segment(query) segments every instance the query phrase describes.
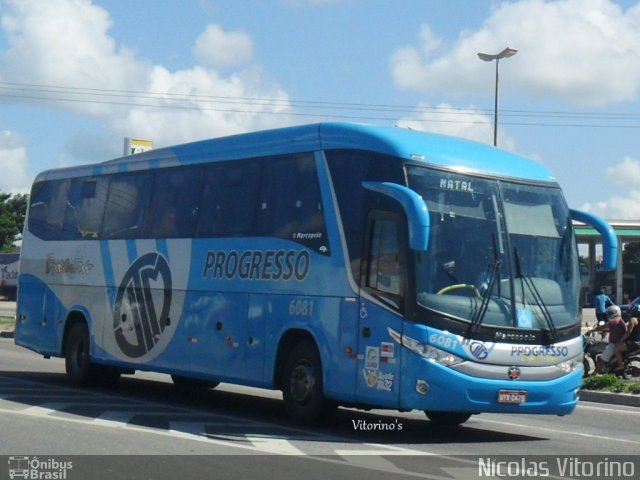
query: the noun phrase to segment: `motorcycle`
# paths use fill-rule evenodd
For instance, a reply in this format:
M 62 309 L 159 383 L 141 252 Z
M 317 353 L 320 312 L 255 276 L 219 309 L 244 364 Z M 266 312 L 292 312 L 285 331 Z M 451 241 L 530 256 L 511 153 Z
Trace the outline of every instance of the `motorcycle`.
M 587 377 L 596 373 L 597 365 L 597 359 L 602 353 L 606 347 L 607 343 L 606 341 L 602 340 L 602 335 L 598 334 L 601 338 L 598 340 L 595 333 L 586 333 L 583 337 L 583 350 L 584 354 L 583 359 L 583 377 Z
M 586 333 L 583 337 L 583 344 L 584 354 L 583 363 L 584 371 L 583 376 L 589 376 L 594 374 L 619 373 L 618 363 L 614 356 L 604 366 L 600 372 L 597 367 L 599 358 L 606 347 L 608 342 L 601 339 L 598 341 L 593 333 Z M 625 377 L 638 380 L 640 377 L 640 346 L 632 350 L 625 352 L 624 361 L 624 365 L 622 371 Z

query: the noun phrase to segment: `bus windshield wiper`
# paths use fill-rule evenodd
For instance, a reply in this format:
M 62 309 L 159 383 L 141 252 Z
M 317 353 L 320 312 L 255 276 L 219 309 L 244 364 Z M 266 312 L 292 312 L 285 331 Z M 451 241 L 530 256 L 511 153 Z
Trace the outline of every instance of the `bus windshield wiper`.
M 494 259 L 489 275 L 489 281 L 486 290 L 483 292 L 480 305 L 473 316 L 467 333 L 471 334 L 476 333 L 481 325 L 489 305 L 492 291 L 499 276 L 498 274 L 502 263 L 498 255 L 496 244 L 496 238 L 494 233 L 493 236 L 493 247 Z
M 525 304 L 525 298 L 524 285 L 526 285 L 531 293 L 531 295 L 536 304 L 539 308 L 543 316 L 548 327 L 548 329 L 552 342 L 550 343 L 555 343 L 558 338 L 558 333 L 550 313 L 542 297 L 539 292 L 531 275 L 522 273 L 520 260 L 517 248 L 514 249 L 514 254 L 516 265 L 516 274 L 523 282 L 522 294 L 523 294 L 522 300 Z

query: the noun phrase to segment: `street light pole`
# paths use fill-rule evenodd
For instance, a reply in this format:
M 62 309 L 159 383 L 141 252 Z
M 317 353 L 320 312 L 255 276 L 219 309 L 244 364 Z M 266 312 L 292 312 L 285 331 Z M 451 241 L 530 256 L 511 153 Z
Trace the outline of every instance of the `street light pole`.
M 499 60 L 503 58 L 508 58 L 516 54 L 518 50 L 507 47 L 504 50 L 497 54 L 492 54 L 478 53 L 478 56 L 481 60 L 489 62 L 494 60 L 496 61 L 495 78 L 494 115 L 494 128 L 493 145 L 497 147 L 497 136 L 498 114 L 498 95 L 499 73 Z

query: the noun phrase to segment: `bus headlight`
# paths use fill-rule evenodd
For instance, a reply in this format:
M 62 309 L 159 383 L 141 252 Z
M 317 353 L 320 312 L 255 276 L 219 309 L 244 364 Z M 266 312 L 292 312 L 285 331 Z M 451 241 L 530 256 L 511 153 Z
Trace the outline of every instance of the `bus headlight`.
M 427 345 L 425 345 L 424 353 L 422 355 L 430 361 L 444 366 L 451 366 L 462 362 L 463 359 L 449 352 Z
M 445 366 L 450 366 L 464 361 L 463 359 L 451 353 L 432 346 L 425 344 L 406 336 L 403 336 L 403 345 L 412 351 L 418 354 L 432 362 Z
M 583 354 L 579 355 L 571 359 L 564 361 L 556 365 L 560 368 L 560 369 L 567 373 L 571 373 L 579 368 L 581 368 L 583 364 Z

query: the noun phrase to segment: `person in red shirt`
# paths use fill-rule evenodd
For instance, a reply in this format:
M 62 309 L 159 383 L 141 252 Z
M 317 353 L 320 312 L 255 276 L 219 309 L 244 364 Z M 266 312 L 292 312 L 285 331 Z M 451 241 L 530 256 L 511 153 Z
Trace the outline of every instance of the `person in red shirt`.
M 624 334 L 617 342 L 615 346 L 615 352 L 614 352 L 618 365 L 619 369 L 622 369 L 624 365 L 624 353 L 628 351 L 634 350 L 640 346 L 640 327 L 638 327 L 638 319 L 632 316 L 626 324 L 626 329 Z
M 609 331 L 608 343 L 598 360 L 597 369 L 598 373 L 604 373 L 606 365 L 614 355 L 616 351 L 616 344 L 622 340 L 627 331 L 627 327 L 622 317 L 620 308 L 616 305 L 612 305 L 606 309 L 607 322 L 602 325 L 598 325 L 587 333 L 602 331 Z M 623 363 L 619 363 L 619 368 L 622 369 Z

